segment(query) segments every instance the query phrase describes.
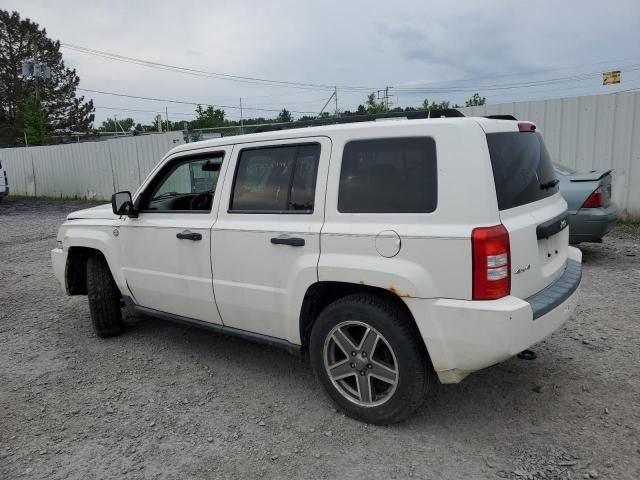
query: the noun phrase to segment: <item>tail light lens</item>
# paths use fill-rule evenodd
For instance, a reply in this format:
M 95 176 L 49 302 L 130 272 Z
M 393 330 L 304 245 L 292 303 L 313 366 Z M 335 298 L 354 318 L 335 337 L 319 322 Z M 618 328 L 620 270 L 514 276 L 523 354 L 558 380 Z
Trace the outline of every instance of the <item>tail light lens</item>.
M 518 125 L 519 132 L 535 132 L 537 127 L 534 123 L 530 122 L 519 122 Z
M 473 300 L 488 300 L 500 298 L 510 294 L 510 284 L 511 274 L 509 233 L 503 225 L 475 228 L 472 233 L 472 264 Z
M 599 186 L 595 191 L 591 193 L 589 197 L 586 199 L 581 208 L 598 208 L 602 207 L 604 203 L 603 198 L 604 194 L 602 186 Z

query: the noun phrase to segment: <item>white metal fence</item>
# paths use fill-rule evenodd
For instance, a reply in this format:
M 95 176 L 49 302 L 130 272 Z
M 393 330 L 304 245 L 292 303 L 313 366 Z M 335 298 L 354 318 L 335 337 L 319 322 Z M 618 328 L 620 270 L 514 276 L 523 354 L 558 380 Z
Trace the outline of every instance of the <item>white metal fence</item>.
M 482 106 L 461 109 L 467 115 L 513 114 L 516 118 L 535 122 L 543 133 L 548 147 L 554 161 L 581 171 L 613 168 L 613 199 L 621 207 L 623 215 L 640 219 L 640 92 L 624 92 L 613 94 Z M 20 195 L 109 199 L 112 192 L 120 190 L 135 190 L 151 169 L 171 147 L 184 142 L 180 131 L 169 133 L 116 139 L 100 142 L 57 146 L 4 149 L 0 150 L 0 159 L 7 170 L 11 192 Z
M 11 195 L 61 197 L 73 197 L 108 200 L 114 191 L 127 190 L 134 191 L 159 160 L 174 146 L 184 143 L 182 132 L 167 132 L 169 133 L 116 138 L 103 141 L 52 146 L 12 148 L 0 150 L 0 160 L 7 173 Z
M 513 114 L 517 119 L 534 121 L 543 133 L 547 147 L 555 162 L 585 172 L 592 170 L 613 169 L 613 199 L 621 207 L 623 216 L 640 217 L 640 92 L 624 92 L 611 94 L 481 106 L 461 109 L 466 116 L 481 116 L 495 114 Z

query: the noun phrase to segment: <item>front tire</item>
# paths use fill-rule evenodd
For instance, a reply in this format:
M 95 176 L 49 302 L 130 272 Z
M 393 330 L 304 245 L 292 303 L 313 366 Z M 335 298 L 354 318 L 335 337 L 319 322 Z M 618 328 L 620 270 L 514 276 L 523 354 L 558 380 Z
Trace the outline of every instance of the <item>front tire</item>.
M 87 259 L 86 271 L 87 277 L 87 290 L 89 305 L 93 328 L 97 336 L 102 337 L 107 337 L 119 334 L 122 330 L 122 321 L 121 294 L 112 276 L 106 260 L 100 255 L 93 255 Z
M 313 370 L 331 399 L 349 416 L 369 423 L 380 424 L 395 423 L 405 419 L 422 404 L 435 378 L 422 340 L 412 318 L 396 304 L 378 296 L 369 294 L 348 295 L 332 303 L 321 312 L 312 329 L 309 347 L 310 358 Z

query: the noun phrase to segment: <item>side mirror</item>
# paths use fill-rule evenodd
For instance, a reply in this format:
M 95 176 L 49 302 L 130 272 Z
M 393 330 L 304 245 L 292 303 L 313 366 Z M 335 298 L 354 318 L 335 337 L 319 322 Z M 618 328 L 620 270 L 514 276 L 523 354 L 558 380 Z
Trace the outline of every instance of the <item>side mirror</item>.
M 131 217 L 137 217 L 137 212 L 135 212 L 131 195 L 130 191 L 121 191 L 123 192 L 118 192 L 112 195 L 112 209 L 114 214 L 119 215 L 127 215 Z

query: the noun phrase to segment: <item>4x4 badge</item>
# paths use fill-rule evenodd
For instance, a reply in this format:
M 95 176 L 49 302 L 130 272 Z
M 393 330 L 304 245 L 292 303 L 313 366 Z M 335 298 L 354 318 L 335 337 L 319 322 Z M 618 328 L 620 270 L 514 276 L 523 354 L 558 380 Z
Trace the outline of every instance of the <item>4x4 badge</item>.
M 519 274 L 524 272 L 530 269 L 531 267 L 531 265 L 529 264 L 525 267 L 519 268 L 516 270 L 515 270 L 514 274 Z

